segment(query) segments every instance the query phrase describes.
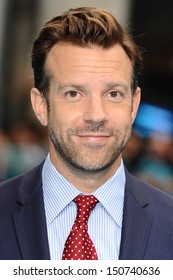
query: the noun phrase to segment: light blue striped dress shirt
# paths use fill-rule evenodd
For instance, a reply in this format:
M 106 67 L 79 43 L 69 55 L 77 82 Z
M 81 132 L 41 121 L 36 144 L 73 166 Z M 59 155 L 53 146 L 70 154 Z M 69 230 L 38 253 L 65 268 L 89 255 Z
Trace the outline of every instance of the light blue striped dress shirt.
M 121 237 L 122 223 L 124 201 L 125 179 L 125 174 L 123 162 L 122 161 L 120 166 L 116 173 L 104 184 L 97 189 L 93 194 L 99 201 L 89 217 L 88 226 L 88 232 L 95 246 L 99 260 L 117 260 L 119 257 L 119 253 Z M 42 178 L 43 184 L 43 190 L 47 227 L 50 255 L 52 260 L 61 260 L 65 242 L 73 225 L 77 212 L 76 204 L 72 200 L 81 192 L 70 183 L 59 173 L 51 162 L 49 154 L 43 166 Z

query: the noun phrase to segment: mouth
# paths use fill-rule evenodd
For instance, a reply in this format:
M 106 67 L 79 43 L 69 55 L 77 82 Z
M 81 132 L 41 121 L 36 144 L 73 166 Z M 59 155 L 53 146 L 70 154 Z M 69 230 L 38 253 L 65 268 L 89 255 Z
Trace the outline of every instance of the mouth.
M 93 134 L 84 133 L 86 134 L 80 134 L 75 136 L 81 141 L 85 143 L 91 143 L 100 144 L 98 143 L 102 144 L 106 143 L 111 136 L 107 134 L 97 134 L 99 133 L 95 134 L 91 133 Z

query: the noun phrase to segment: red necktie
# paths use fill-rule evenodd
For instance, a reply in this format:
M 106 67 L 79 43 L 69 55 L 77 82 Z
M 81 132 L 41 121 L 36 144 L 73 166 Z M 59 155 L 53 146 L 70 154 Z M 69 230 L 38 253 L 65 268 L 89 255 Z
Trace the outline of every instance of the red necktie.
M 98 201 L 94 196 L 90 195 L 78 195 L 74 200 L 77 206 L 77 216 L 73 226 L 67 239 L 65 245 L 63 253 L 62 260 L 96 260 L 98 259 L 95 247 L 88 233 L 88 228 L 87 224 L 91 211 L 95 208 L 96 204 Z

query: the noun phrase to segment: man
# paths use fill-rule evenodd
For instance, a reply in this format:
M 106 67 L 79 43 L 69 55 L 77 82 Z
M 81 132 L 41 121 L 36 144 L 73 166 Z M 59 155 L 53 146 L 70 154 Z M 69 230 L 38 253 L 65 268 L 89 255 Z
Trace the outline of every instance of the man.
M 141 67 L 141 54 L 130 36 L 124 32 L 115 18 L 108 12 L 92 8 L 79 8 L 69 11 L 47 22 L 34 42 L 32 53 L 32 65 L 34 72 L 35 86 L 31 91 L 31 100 L 34 112 L 43 126 L 47 126 L 48 130 L 50 152 L 45 162 L 26 174 L 11 180 L 2 184 L 0 191 L 0 259 L 97 259 L 101 260 L 128 259 L 173 259 L 173 199 L 165 194 L 130 175 L 124 167 L 122 159 L 122 152 L 129 141 L 131 130 L 138 108 L 140 100 L 140 89 L 138 85 L 138 77 Z M 79 206 L 85 198 L 95 203 L 88 211 L 88 218 L 84 217 L 87 200 L 79 211 Z M 77 220 L 83 216 L 84 224 Z

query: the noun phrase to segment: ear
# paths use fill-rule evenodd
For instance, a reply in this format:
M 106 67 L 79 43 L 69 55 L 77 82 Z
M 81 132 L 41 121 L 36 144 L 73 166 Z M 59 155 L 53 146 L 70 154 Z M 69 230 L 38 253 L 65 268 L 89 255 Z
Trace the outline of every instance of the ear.
M 133 96 L 132 103 L 132 109 L 131 113 L 132 123 L 134 122 L 138 109 L 140 103 L 141 97 L 141 90 L 138 86 Z
M 31 91 L 31 99 L 32 107 L 34 111 L 37 118 L 43 126 L 47 126 L 48 119 L 47 112 L 47 105 L 45 97 L 43 96 L 37 88 L 32 88 Z

